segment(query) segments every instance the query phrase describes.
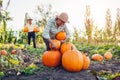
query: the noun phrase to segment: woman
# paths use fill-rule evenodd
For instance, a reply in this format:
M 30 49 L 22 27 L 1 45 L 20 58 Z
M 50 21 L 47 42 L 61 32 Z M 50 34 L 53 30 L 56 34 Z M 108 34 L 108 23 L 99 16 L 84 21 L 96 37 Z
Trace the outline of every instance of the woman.
M 67 35 L 65 40 L 60 41 L 63 42 L 65 42 L 68 37 L 69 39 L 70 35 L 69 31 L 65 23 L 69 23 L 68 18 L 68 17 L 67 13 L 64 12 L 59 15 L 55 17 L 57 18 L 53 18 L 49 20 L 48 21 L 44 30 L 42 36 L 47 48 L 47 52 L 49 50 L 51 50 L 49 46 L 50 42 L 51 43 L 53 48 L 56 48 L 56 46 L 54 42 L 53 43 L 52 39 L 55 39 L 55 35 L 59 32 L 61 31 L 65 31 Z
M 36 48 L 36 39 L 35 41 L 36 37 L 34 30 L 35 26 L 32 22 L 33 19 L 29 17 L 28 20 L 27 18 L 28 24 L 26 25 L 28 28 L 28 42 L 29 46 L 32 38 L 33 43 L 33 47 Z

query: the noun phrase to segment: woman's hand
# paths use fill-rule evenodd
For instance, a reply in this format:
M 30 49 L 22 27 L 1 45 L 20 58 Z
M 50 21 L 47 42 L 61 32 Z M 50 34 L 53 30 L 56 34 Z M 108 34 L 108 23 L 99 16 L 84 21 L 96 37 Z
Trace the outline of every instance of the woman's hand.
M 56 49 L 56 47 L 57 47 L 55 43 L 51 43 L 52 45 L 52 49 Z
M 52 49 L 56 49 L 57 45 L 52 41 L 53 40 L 49 38 L 48 40 L 50 43 Z
M 66 40 L 62 40 L 59 42 L 63 43 L 67 41 Z

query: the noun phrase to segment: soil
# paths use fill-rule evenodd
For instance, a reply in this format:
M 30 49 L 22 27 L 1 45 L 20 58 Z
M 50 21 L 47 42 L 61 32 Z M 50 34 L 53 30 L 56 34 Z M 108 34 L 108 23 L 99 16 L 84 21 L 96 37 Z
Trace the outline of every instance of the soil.
M 64 70 L 62 66 L 59 66 L 55 68 L 51 68 L 47 70 L 47 69 L 41 72 L 37 71 L 32 75 L 28 75 L 28 76 L 23 74 L 19 76 L 12 75 L 6 76 L 0 79 L 1 80 L 98 80 L 94 74 L 93 75 L 92 71 L 97 71 L 95 72 L 103 70 L 108 72 L 111 73 L 120 72 L 120 67 L 118 67 L 120 64 L 119 60 L 118 62 L 114 61 L 107 61 L 103 63 L 99 62 L 93 62 L 90 66 L 88 70 L 82 70 L 79 72 L 69 72 L 65 70 Z M 43 64 L 38 64 L 41 65 Z M 119 78 L 118 80 L 120 80 Z
M 4 77 L 1 77 L 0 80 L 98 80 L 96 76 L 97 74 L 95 73 L 102 71 L 106 71 L 107 73 L 111 73 L 120 72 L 120 66 L 119 68 L 120 62 L 120 60 L 113 60 L 101 62 L 93 61 L 91 59 L 91 63 L 90 66 L 88 70 L 82 70 L 79 72 L 69 72 L 65 70 L 64 69 L 62 66 L 54 67 L 55 68 L 50 68 L 46 67 L 44 70 L 40 71 L 39 70 L 34 73 L 35 74 L 29 75 L 22 74 L 18 76 L 16 75 L 8 75 Z M 36 65 L 40 66 L 42 69 L 41 65 L 42 66 L 44 65 L 41 63 L 36 63 Z M 120 78 L 118 79 L 115 80 L 120 80 Z

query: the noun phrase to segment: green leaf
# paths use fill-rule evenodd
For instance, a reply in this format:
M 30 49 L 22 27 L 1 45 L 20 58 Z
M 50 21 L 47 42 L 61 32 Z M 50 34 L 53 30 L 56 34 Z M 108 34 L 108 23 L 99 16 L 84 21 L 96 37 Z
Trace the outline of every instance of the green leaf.
M 28 67 L 26 68 L 25 68 L 24 72 L 27 76 L 28 75 L 34 74 L 35 69 Z
M 0 73 L 0 77 L 1 77 L 5 76 L 4 72 L 1 71 Z
M 101 77 L 97 76 L 98 80 L 107 80 L 107 78 L 105 77 Z

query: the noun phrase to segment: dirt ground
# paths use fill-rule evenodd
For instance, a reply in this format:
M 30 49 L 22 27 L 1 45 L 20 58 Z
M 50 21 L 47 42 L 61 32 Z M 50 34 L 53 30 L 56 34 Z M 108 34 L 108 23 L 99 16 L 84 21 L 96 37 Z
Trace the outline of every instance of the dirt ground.
M 95 71 L 99 71 L 103 70 L 108 72 L 111 73 L 120 72 L 120 66 L 119 68 L 120 62 L 118 61 L 111 60 L 113 61 L 98 62 L 95 61 L 91 62 L 91 64 L 88 70 L 82 70 L 79 72 L 69 72 L 63 69 L 63 67 L 61 66 L 54 68 L 49 68 L 47 71 L 47 69 L 41 72 L 37 71 L 36 70 L 35 74 L 26 76 L 26 75 L 23 74 L 18 76 L 13 75 L 9 76 L 6 76 L 2 78 L 0 78 L 0 80 L 98 80 L 94 74 L 93 76 L 93 72 Z M 42 65 L 41 63 L 38 65 Z M 120 80 L 120 79 L 116 79 L 116 80 Z

